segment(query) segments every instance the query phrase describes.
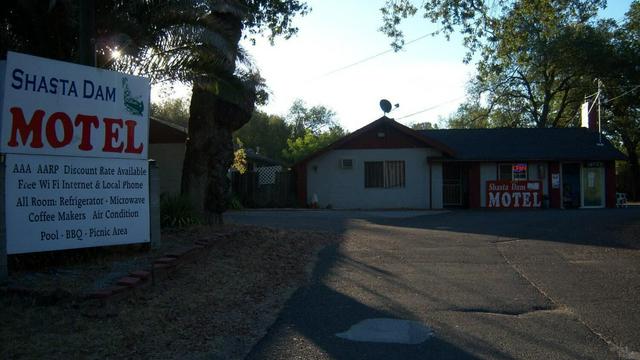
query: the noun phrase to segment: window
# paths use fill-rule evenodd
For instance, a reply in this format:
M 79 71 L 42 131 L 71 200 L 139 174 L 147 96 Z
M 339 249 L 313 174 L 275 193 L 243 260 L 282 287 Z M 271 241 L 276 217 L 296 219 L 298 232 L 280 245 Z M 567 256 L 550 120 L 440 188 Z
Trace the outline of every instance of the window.
M 501 164 L 499 165 L 498 176 L 498 180 L 512 180 L 512 169 L 511 164 Z
M 384 187 L 384 175 L 383 171 L 384 167 L 384 162 L 380 161 L 376 162 L 364 162 L 365 172 L 365 188 L 371 188 Z
M 526 163 L 507 163 L 505 164 L 498 164 L 498 180 L 511 180 L 515 181 L 520 180 L 528 180 L 527 173 L 527 167 L 528 167 Z
M 384 188 L 405 187 L 405 161 L 375 161 L 373 162 L 364 162 L 365 174 L 365 188 Z
M 389 188 L 396 187 L 405 187 L 405 165 L 404 161 L 387 161 L 384 163 L 385 167 L 385 187 Z

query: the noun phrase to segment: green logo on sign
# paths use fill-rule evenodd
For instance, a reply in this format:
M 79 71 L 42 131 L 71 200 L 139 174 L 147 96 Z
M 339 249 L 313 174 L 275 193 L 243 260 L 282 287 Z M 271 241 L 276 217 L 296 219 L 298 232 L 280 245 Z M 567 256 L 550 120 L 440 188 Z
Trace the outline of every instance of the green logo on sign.
M 141 97 L 133 97 L 129 88 L 128 83 L 128 79 L 125 77 L 122 78 L 122 83 L 124 91 L 123 99 L 126 110 L 131 114 L 141 116 L 144 110 L 144 103 Z

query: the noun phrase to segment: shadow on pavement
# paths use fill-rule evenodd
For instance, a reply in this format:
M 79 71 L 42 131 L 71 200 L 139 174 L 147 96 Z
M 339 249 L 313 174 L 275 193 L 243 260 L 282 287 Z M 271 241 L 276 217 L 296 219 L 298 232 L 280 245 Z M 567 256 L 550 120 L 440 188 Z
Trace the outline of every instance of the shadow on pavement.
M 500 268 L 486 272 L 504 261 L 479 252 L 496 250 L 486 243 L 524 239 L 564 243 L 634 249 L 640 248 L 639 237 L 621 233 L 626 228 L 640 226 L 640 209 L 603 209 L 567 211 L 546 210 L 494 211 L 458 211 L 442 214 L 401 218 L 374 216 L 366 212 L 295 212 L 277 211 L 259 214 L 233 214 L 232 221 L 277 227 L 332 231 L 346 237 L 354 230 L 365 239 L 347 251 L 339 246 L 329 247 L 321 253 L 311 283 L 294 294 L 267 335 L 252 350 L 247 359 L 323 359 L 468 359 L 479 358 L 506 359 L 518 356 L 533 357 L 555 354 L 565 358 L 600 358 L 609 351 L 594 335 L 562 311 L 527 298 L 527 293 L 517 292 L 526 299 L 517 301 L 503 289 L 501 279 L 518 285 L 519 275 L 512 273 L 517 279 L 502 278 Z M 418 345 L 354 342 L 334 336 L 364 319 L 389 318 L 420 321 L 435 329 L 435 336 Z M 484 285 L 445 272 L 459 265 L 464 269 L 495 277 Z M 452 246 L 466 235 L 471 239 L 450 258 L 448 244 L 440 254 L 436 245 L 449 240 Z M 458 307 L 447 300 L 453 292 L 461 304 L 495 304 L 495 308 Z M 416 275 L 403 273 L 402 260 L 395 257 L 409 255 L 411 267 L 419 269 Z M 395 238 L 408 255 L 396 249 L 388 250 L 387 240 Z M 506 337 L 523 348 L 515 349 L 504 343 Z M 438 283 L 427 283 L 418 276 L 439 279 Z M 415 296 L 397 302 L 398 293 Z M 425 255 L 428 260 L 440 255 L 438 263 L 420 260 Z M 588 344 L 593 353 L 585 353 L 582 346 Z M 453 326 L 468 321 L 467 328 Z M 397 266 L 391 270 L 386 261 L 393 263 Z M 559 311 L 553 316 L 544 315 L 550 311 Z M 384 261 L 375 260 L 369 256 L 383 257 Z M 563 329 L 569 329 L 571 333 L 557 333 Z M 469 235 L 489 235 L 474 238 Z M 430 304 L 427 310 L 422 304 Z M 428 231 L 406 231 L 412 229 Z
M 462 233 L 490 235 L 500 237 L 499 241 L 507 241 L 513 239 L 527 239 L 585 245 L 640 249 L 640 231 L 636 228 L 640 227 L 640 208 L 627 208 L 625 209 L 538 210 L 461 210 L 433 216 L 424 216 L 401 219 L 378 218 L 368 219 L 372 223 L 381 225 Z M 636 227 L 635 236 L 621 232 L 630 226 Z
M 551 353 L 567 358 L 598 359 L 582 352 L 580 344 L 591 334 L 583 333 L 573 334 L 567 338 L 558 340 L 554 331 L 548 329 L 557 326 L 563 326 L 562 321 L 574 321 L 566 317 L 535 316 L 536 310 L 525 320 L 516 315 L 489 314 L 460 311 L 448 311 L 443 319 L 437 316 L 428 320 L 393 300 L 393 294 L 382 294 L 383 289 L 374 288 L 369 284 L 368 295 L 358 297 L 375 302 L 375 298 L 384 302 L 386 310 L 375 308 L 327 284 L 327 279 L 337 266 L 351 265 L 364 271 L 386 277 L 388 282 L 395 282 L 404 287 L 408 286 L 387 272 L 342 255 L 339 246 L 333 246 L 323 251 L 309 286 L 299 289 L 287 303 L 276 322 L 265 337 L 253 348 L 247 359 L 471 359 L 483 358 L 500 359 L 512 359 L 515 354 L 529 354 L 533 356 Z M 435 335 L 421 344 L 413 345 L 349 341 L 335 336 L 361 321 L 375 318 L 404 319 L 418 321 L 434 329 Z M 492 342 L 492 337 L 497 335 L 526 347 L 506 353 L 497 347 L 509 345 Z M 345 278 L 349 286 L 364 287 L 368 284 Z M 470 320 L 477 331 L 472 331 L 464 326 L 458 327 L 451 324 L 463 324 Z M 439 302 L 444 303 L 444 299 L 432 294 L 427 303 Z M 567 346 L 567 340 L 576 346 Z M 534 334 L 547 334 L 540 337 Z
M 286 359 L 303 358 L 307 359 L 320 358 L 343 359 L 422 359 L 426 358 L 449 359 L 477 359 L 473 355 L 435 336 L 420 344 L 414 345 L 365 342 L 356 342 L 339 338 L 335 334 L 346 331 L 353 325 L 365 319 L 380 318 L 400 318 L 412 320 L 412 314 L 405 310 L 401 314 L 375 309 L 324 285 L 323 278 L 331 269 L 336 259 L 337 247 L 333 246 L 324 250 L 314 273 L 312 284 L 307 287 L 299 289 L 289 301 L 280 316 L 267 335 L 252 350 L 246 359 Z M 493 352 L 495 359 L 506 359 L 509 357 Z

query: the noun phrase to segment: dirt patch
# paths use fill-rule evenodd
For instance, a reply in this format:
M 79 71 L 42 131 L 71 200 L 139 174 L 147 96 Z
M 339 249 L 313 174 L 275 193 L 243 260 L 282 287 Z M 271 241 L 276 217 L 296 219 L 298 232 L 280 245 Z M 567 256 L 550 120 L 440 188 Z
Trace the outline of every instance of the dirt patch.
M 5 294 L 0 297 L 0 334 L 3 344 L 0 350 L 0 358 L 117 358 L 180 359 L 184 358 L 231 359 L 243 358 L 252 345 L 262 337 L 292 293 L 308 279 L 309 265 L 319 249 L 338 240 L 335 235 L 319 232 L 290 231 L 235 225 L 211 228 L 197 227 L 186 231 L 163 234 L 163 248 L 150 251 L 125 250 L 71 266 L 61 266 L 42 272 L 21 270 L 10 275 L 11 284 L 34 288 L 53 297 L 48 301 L 26 295 Z M 184 262 L 165 279 L 136 290 L 134 295 L 121 300 L 107 302 L 107 316 L 95 318 L 83 315 L 84 295 L 115 280 L 124 273 L 149 264 L 154 257 L 203 237 L 213 239 L 213 244 L 189 260 Z

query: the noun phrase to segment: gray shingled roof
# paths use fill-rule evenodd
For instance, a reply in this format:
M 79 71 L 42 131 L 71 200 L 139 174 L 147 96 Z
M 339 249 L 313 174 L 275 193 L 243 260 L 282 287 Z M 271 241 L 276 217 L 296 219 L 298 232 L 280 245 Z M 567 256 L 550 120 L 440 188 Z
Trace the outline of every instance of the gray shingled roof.
M 418 131 L 421 135 L 438 141 L 452 148 L 455 153 L 453 158 L 459 160 L 517 161 L 528 160 L 590 160 L 597 161 L 625 159 L 624 155 L 612 146 L 613 145 L 602 136 L 604 146 L 597 146 L 598 134 L 585 128 L 499 128 L 497 129 L 459 129 L 425 130 Z

